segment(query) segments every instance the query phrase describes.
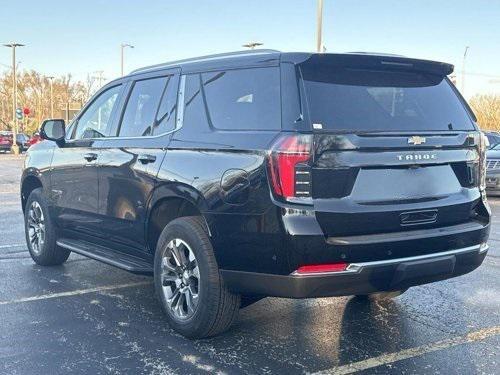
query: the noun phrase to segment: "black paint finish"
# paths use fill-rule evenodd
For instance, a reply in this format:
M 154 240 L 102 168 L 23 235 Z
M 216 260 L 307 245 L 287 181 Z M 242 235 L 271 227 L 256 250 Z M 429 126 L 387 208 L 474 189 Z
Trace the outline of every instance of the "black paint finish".
M 419 132 L 428 139 L 424 146 L 408 145 L 412 132 L 362 133 L 313 131 L 309 120 L 300 77 L 296 76 L 296 65 L 310 58 L 311 54 L 281 54 L 274 51 L 230 57 L 186 61 L 142 70 L 108 85 L 122 84 L 123 88 L 110 121 L 107 137 L 68 142 L 58 145 L 45 141 L 29 149 L 22 181 L 24 202 L 31 182 L 36 181 L 42 186 L 62 235 L 70 239 L 94 243 L 106 248 L 150 261 L 155 251 L 152 213 L 161 205 L 166 216 L 174 218 L 181 202 L 205 218 L 220 268 L 224 270 L 287 276 L 303 264 L 372 261 L 413 256 L 480 244 L 487 241 L 489 229 L 489 209 L 478 187 L 477 180 L 467 181 L 467 167 L 477 175 L 479 156 L 476 143 L 471 143 L 471 138 L 477 137 L 477 131 Z M 177 78 L 187 74 L 233 69 L 266 68 L 280 69 L 281 89 L 281 130 L 219 130 L 202 121 L 193 126 L 179 126 L 173 132 L 145 137 L 117 137 L 123 112 L 134 80 L 172 75 Z M 312 197 L 303 204 L 283 201 L 274 196 L 268 179 L 268 156 L 274 141 L 279 134 L 310 133 L 313 138 L 313 154 L 309 163 L 312 173 Z M 409 227 L 401 224 L 401 213 L 433 209 L 436 220 Z M 387 234 L 387 242 L 338 244 L 334 238 L 364 236 L 373 234 Z M 435 74 L 451 68 L 445 64 L 407 60 L 420 69 L 427 69 Z M 393 238 L 399 233 L 410 233 L 414 230 L 425 231 L 421 237 L 402 240 Z M 364 63 L 377 64 L 382 57 L 372 57 Z M 401 61 L 406 59 L 385 56 L 383 60 Z M 453 232 L 442 231 L 455 226 L 462 229 Z M 469 271 L 480 264 L 482 259 L 475 260 Z M 334 296 L 335 285 L 326 288 Z M 356 290 L 355 285 L 346 289 L 350 293 Z M 356 60 L 351 55 L 346 61 Z

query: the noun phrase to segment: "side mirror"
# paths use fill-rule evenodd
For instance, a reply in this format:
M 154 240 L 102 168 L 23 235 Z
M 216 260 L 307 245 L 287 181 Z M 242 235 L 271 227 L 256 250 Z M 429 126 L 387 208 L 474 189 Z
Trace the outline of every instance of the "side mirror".
M 41 126 L 40 131 L 40 137 L 43 139 L 54 141 L 57 143 L 64 143 L 65 137 L 65 121 L 62 119 L 50 119 L 44 121 Z

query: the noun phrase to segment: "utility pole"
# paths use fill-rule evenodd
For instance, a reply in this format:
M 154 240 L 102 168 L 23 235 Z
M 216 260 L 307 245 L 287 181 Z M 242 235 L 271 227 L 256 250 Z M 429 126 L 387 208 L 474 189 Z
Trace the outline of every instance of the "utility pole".
M 323 0 L 318 0 L 317 11 L 317 36 L 316 51 L 319 53 L 323 52 L 322 51 L 322 28 L 323 8 Z
M 12 145 L 11 150 L 13 154 L 18 155 L 19 153 L 19 148 L 17 145 L 17 118 L 16 114 L 17 102 L 17 88 L 16 65 L 16 56 L 15 52 L 17 47 L 22 47 L 25 45 L 18 43 L 13 42 L 8 44 L 4 44 L 5 48 L 6 47 L 12 48 L 12 65 L 13 83 L 12 81 L 13 89 L 13 126 L 12 130 L 13 134 L 13 141 Z
M 121 46 L 121 76 L 125 75 L 124 74 L 124 50 L 127 46 L 128 47 L 132 49 L 134 48 L 134 46 L 126 43 L 122 43 Z
M 260 46 L 261 46 L 264 44 L 260 42 L 250 42 L 241 46 L 247 48 L 248 48 L 252 50 L 256 49 L 254 48 Z
M 463 57 L 462 71 L 461 88 L 461 93 L 464 97 L 465 95 L 465 69 L 467 53 L 469 49 L 469 46 L 466 46 L 465 49 Z
M 53 79 L 56 77 L 52 76 L 50 76 L 46 78 L 48 78 L 50 82 L 50 118 L 53 119 L 54 117 L 54 110 L 53 91 Z

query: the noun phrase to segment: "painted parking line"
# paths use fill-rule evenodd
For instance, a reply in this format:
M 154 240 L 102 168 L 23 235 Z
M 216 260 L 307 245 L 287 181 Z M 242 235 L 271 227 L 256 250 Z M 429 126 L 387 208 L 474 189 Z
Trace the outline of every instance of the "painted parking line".
M 102 291 L 113 290 L 146 285 L 150 285 L 153 283 L 150 281 L 144 281 L 140 282 L 137 282 L 118 285 L 112 285 L 78 290 L 65 292 L 55 293 L 23 298 L 5 301 L 0 301 L 0 305 L 7 305 L 28 302 L 43 300 L 80 295 L 98 292 Z
M 14 247 L 26 246 L 26 243 L 20 243 L 16 244 L 12 244 L 4 245 L 0 245 L 0 249 Z
M 345 374 L 349 374 L 369 369 L 403 360 L 420 356 L 429 353 L 450 348 L 455 346 L 484 340 L 490 337 L 500 335 L 500 326 L 495 326 L 468 333 L 464 335 L 412 348 L 393 353 L 386 354 L 376 357 L 321 371 L 313 375 L 333 374 L 340 375 Z

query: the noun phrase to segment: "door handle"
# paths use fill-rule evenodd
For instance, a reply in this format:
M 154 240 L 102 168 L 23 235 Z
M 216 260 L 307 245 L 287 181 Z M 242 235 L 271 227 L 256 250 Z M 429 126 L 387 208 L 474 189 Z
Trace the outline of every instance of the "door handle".
M 156 156 L 148 154 L 142 154 L 138 156 L 138 160 L 143 164 L 146 164 L 151 163 L 156 161 Z
M 84 155 L 84 159 L 85 159 L 89 162 L 96 160 L 98 156 L 96 153 L 87 153 Z

